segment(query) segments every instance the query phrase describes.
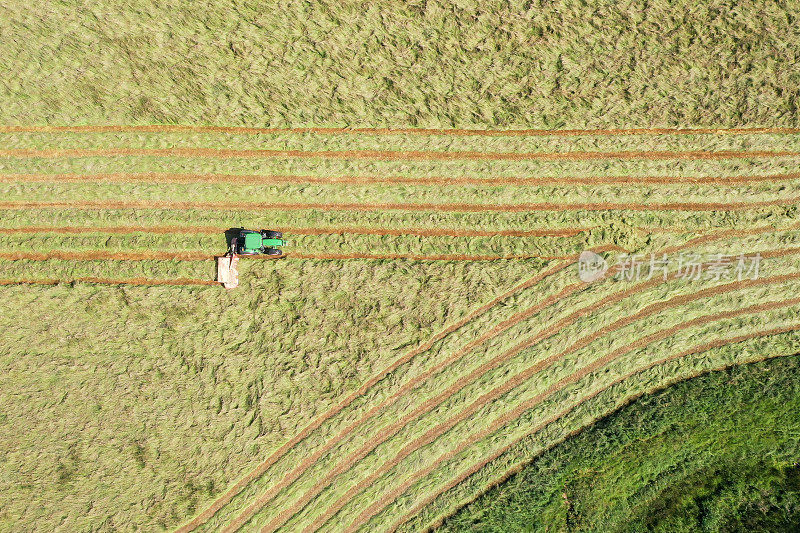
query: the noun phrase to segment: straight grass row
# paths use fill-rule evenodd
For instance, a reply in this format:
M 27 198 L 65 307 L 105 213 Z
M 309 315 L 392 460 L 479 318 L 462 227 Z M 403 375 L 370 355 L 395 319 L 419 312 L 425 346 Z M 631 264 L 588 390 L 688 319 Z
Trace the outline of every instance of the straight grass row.
M 257 149 L 276 150 L 324 151 L 374 150 L 383 151 L 432 151 L 441 152 L 464 151 L 491 152 L 539 152 L 546 153 L 572 151 L 701 151 L 746 150 L 797 151 L 800 147 L 800 134 L 765 134 L 635 135 L 615 136 L 593 135 L 563 137 L 533 136 L 486 137 L 482 136 L 437 135 L 302 134 L 282 133 L 259 134 L 209 133 L 73 132 L 0 133 L 0 144 L 7 149 L 91 149 L 117 147 L 159 149 L 179 147 L 248 150 Z
M 784 228 L 800 221 L 800 214 L 795 206 L 772 206 L 755 209 L 736 211 L 634 211 L 630 210 L 502 212 L 382 211 L 330 211 L 315 209 L 293 211 L 273 210 L 256 211 L 243 209 L 193 209 L 181 210 L 159 209 L 80 209 L 72 208 L 0 209 L 0 214 L 5 228 L 33 227 L 37 228 L 80 227 L 97 227 L 99 232 L 106 227 L 129 226 L 173 226 L 189 234 L 194 226 L 215 227 L 222 233 L 227 229 L 239 227 L 285 229 L 288 237 L 292 228 L 317 229 L 378 228 L 392 230 L 407 230 L 413 234 L 413 229 L 478 230 L 483 231 L 572 230 L 598 227 L 597 231 L 614 235 L 630 233 L 637 228 L 658 228 L 687 233 L 718 228 L 735 228 L 744 229 L 767 226 Z
M 523 178 L 619 176 L 643 177 L 654 176 L 715 177 L 765 175 L 796 173 L 798 157 L 789 156 L 721 159 L 674 159 L 652 160 L 633 159 L 492 161 L 488 160 L 449 160 L 431 161 L 409 160 L 386 161 L 353 159 L 349 160 L 318 158 L 238 158 L 126 156 L 110 157 L 0 158 L 0 174 L 69 174 L 86 175 L 112 173 L 222 174 L 312 176 L 326 179 L 349 176 L 372 177 L 440 177 L 455 178 L 464 176 L 474 179 L 505 177 Z
M 90 277 L 113 279 L 143 278 L 165 280 L 184 278 L 204 280 L 215 280 L 216 268 L 214 260 L 198 261 L 146 260 L 140 261 L 114 260 L 66 260 L 52 259 L 47 261 L 31 260 L 0 260 L 0 279 L 11 280 L 47 280 L 52 279 L 66 281 Z
M 291 240 L 283 249 L 289 259 L 294 254 L 352 254 L 359 253 L 381 255 L 403 254 L 432 256 L 441 254 L 483 256 L 525 255 L 551 257 L 560 257 L 578 253 L 586 248 L 608 243 L 606 235 L 599 235 L 599 231 L 588 231 L 571 237 L 538 236 L 530 237 L 511 237 L 505 236 L 483 237 L 421 236 L 412 235 L 388 236 L 355 234 L 287 235 Z M 204 252 L 211 256 L 225 254 L 228 248 L 224 234 L 214 235 L 158 234 L 154 233 L 106 234 L 99 232 L 91 234 L 69 235 L 42 232 L 33 234 L 0 234 L 0 253 L 29 252 L 33 253 L 99 251 L 111 253 L 120 252 Z M 653 237 L 659 241 L 682 241 L 681 236 L 660 234 Z M 644 235 L 631 233 L 631 240 L 638 239 L 643 246 L 645 240 Z
M 731 186 L 686 184 L 668 185 L 634 185 L 508 186 L 478 186 L 466 185 L 458 187 L 423 185 L 393 185 L 373 186 L 334 184 L 330 185 L 238 185 L 234 184 L 76 183 L 0 183 L 0 193 L 6 202 L 93 202 L 106 201 L 129 202 L 219 202 L 231 205 L 297 203 L 326 204 L 330 203 L 453 204 L 508 205 L 531 203 L 542 203 L 562 205 L 609 202 L 619 204 L 733 202 L 739 203 L 776 200 L 800 200 L 800 178 L 794 180 L 771 183 L 736 184 Z

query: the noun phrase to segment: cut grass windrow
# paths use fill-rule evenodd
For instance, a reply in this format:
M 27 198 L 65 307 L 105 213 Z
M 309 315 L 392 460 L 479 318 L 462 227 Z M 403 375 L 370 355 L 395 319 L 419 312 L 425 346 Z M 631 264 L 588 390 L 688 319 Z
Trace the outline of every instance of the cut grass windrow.
M 314 259 L 329 260 L 352 259 L 369 259 L 380 260 L 384 259 L 397 260 L 426 261 L 484 261 L 507 260 L 525 260 L 532 259 L 555 260 L 563 260 L 569 256 L 546 256 L 531 254 L 489 255 L 442 254 L 429 255 L 411 254 L 379 254 L 357 253 L 344 253 L 340 254 L 332 253 L 315 253 L 287 252 L 283 257 L 290 259 Z
M 431 442 L 460 422 L 472 415 L 485 404 L 508 392 L 563 357 L 586 346 L 605 335 L 665 308 L 725 292 L 733 287 L 744 287 L 772 282 L 777 278 L 763 278 L 721 285 L 647 306 L 635 314 L 621 319 L 590 335 L 586 336 L 559 354 L 551 356 L 509 379 L 502 385 L 483 395 L 455 416 L 439 424 L 405 447 L 394 457 L 350 489 L 310 525 L 305 531 L 317 529 L 342 509 L 351 499 L 417 449 Z M 371 450 L 421 414 L 429 411 L 473 381 L 523 351 L 556 334 L 564 328 L 590 313 L 654 286 L 665 283 L 661 278 L 654 278 L 599 300 L 591 305 L 576 311 L 478 367 L 469 374 L 462 377 L 442 393 L 426 402 L 381 433 L 380 437 L 368 443 L 344 460 L 291 507 L 277 516 L 262 529 L 262 533 L 273 531 L 301 509 L 339 475 L 368 454 Z M 800 278 L 799 273 L 778 278 L 793 279 Z M 789 253 L 780 250 L 780 254 Z
M 249 473 L 200 515 L 177 532 L 190 531 L 205 522 L 226 504 L 248 484 L 262 474 L 291 448 L 304 439 L 320 426 L 326 420 L 334 416 L 351 403 L 357 397 L 362 395 L 370 388 L 388 374 L 418 354 L 426 351 L 438 341 L 461 327 L 501 301 L 539 281 L 539 277 L 532 279 L 517 287 L 474 312 L 458 323 L 439 334 L 426 343 L 423 347 L 406 356 L 363 385 L 360 389 L 346 398 L 334 408 L 308 426 L 298 435 L 275 452 L 255 470 Z M 689 247 L 730 237 L 744 236 L 767 232 L 775 230 L 770 226 L 739 230 L 734 229 L 724 230 L 694 238 L 682 245 L 664 249 L 660 253 L 672 253 Z M 553 274 L 567 267 L 570 263 L 565 263 L 546 275 Z M 610 251 L 616 247 L 597 248 L 596 251 Z M 254 507 L 245 513 L 255 512 Z M 244 518 L 245 512 L 236 521 Z
M 429 474 L 440 465 L 501 428 L 567 385 L 575 382 L 624 354 L 670 336 L 678 331 L 724 319 L 786 307 L 800 303 L 800 296 L 792 299 L 764 303 L 696 318 L 646 336 L 614 351 L 562 379 L 544 391 L 497 418 L 485 429 L 468 437 L 453 449 L 443 454 L 426 467 L 415 472 L 403 483 L 373 503 L 355 519 L 345 531 L 350 532 L 355 531 L 370 520 L 377 513 L 407 490 L 413 483 Z M 431 442 L 482 406 L 523 383 L 535 374 L 571 353 L 587 346 L 595 340 L 624 326 L 655 313 L 698 299 L 745 287 L 774 284 L 790 280 L 800 279 L 800 273 L 730 283 L 705 289 L 692 294 L 682 295 L 647 306 L 635 314 L 621 319 L 578 341 L 565 350 L 530 367 L 499 387 L 483 395 L 455 417 L 441 424 L 413 442 L 365 480 L 356 485 L 347 495 L 341 506 L 416 449 Z M 323 522 L 316 522 L 304 531 L 318 528 Z M 271 531 L 267 525 L 261 532 Z
M 571 237 L 595 228 L 575 228 L 527 230 L 480 230 L 437 228 L 414 228 L 392 229 L 365 227 L 301 227 L 279 226 L 284 233 L 302 235 L 341 235 L 345 234 L 395 236 L 416 235 L 420 236 L 477 237 L 503 236 L 512 237 Z M 177 233 L 184 234 L 222 234 L 229 228 L 210 226 L 111 226 L 107 227 L 73 226 L 26 226 L 28 227 L 0 228 L 0 234 L 28 234 L 45 233 L 64 234 L 107 233 L 118 234 L 146 233 L 167 234 Z M 668 231 L 674 228 L 651 228 L 655 231 Z M 649 231 L 648 227 L 642 231 Z
M 608 203 L 604 202 L 592 203 L 541 203 L 519 204 L 467 204 L 451 203 L 447 204 L 409 203 L 255 203 L 246 204 L 221 202 L 106 201 L 61 202 L 57 201 L 39 202 L 0 202 L 0 209 L 29 209 L 52 208 L 77 209 L 165 209 L 178 210 L 211 209 L 249 211 L 270 211 L 279 210 L 290 211 L 305 210 L 366 212 L 371 211 L 389 211 L 494 212 L 571 211 L 601 211 L 618 210 L 641 211 L 737 211 L 777 206 L 800 205 L 800 198 L 783 198 L 765 201 L 740 202 L 686 203 Z
M 463 318 L 438 333 L 424 343 L 395 360 L 387 367 L 377 373 L 333 407 L 318 417 L 301 431 L 275 451 L 253 470 L 247 474 L 218 498 L 206 509 L 185 525 L 177 529 L 175 533 L 185 533 L 193 530 L 207 521 L 251 482 L 259 477 L 292 448 L 307 437 L 325 422 L 340 412 L 392 372 L 418 355 L 427 351 L 439 341 L 480 316 L 493 307 L 517 293 L 536 284 L 546 277 L 569 267 L 577 258 L 576 254 L 571 259 L 558 264 L 537 274 L 469 313 Z M 619 250 L 617 246 L 597 247 L 596 252 Z
M 531 129 L 496 130 L 474 129 L 396 128 L 355 128 L 333 127 L 272 128 L 176 125 L 157 124 L 155 125 L 91 125 L 37 126 L 0 126 L 0 133 L 102 133 L 125 132 L 158 133 L 218 133 L 241 134 L 277 134 L 281 133 L 335 135 L 390 135 L 463 136 L 580 136 L 584 135 L 601 136 L 642 135 L 699 135 L 790 134 L 800 133 L 800 128 L 777 127 L 761 128 L 636 128 L 614 129 L 563 129 L 559 130 Z
M 0 260 L 24 260 L 43 261 L 56 259 L 63 260 L 120 260 L 135 261 L 158 260 L 193 261 L 212 260 L 219 255 L 210 254 L 201 251 L 177 252 L 127 252 L 95 250 L 88 250 L 77 252 L 59 251 L 37 252 L 0 252 Z M 237 256 L 243 259 L 252 260 L 304 259 L 321 260 L 365 259 L 378 260 L 444 261 L 485 261 L 541 259 L 549 260 L 564 259 L 568 256 L 508 255 L 477 255 L 455 254 L 422 255 L 418 254 L 368 254 L 364 253 L 322 254 L 290 252 L 280 256 L 259 255 L 251 256 Z
M 185 285 L 216 286 L 220 286 L 219 282 L 207 280 L 181 278 L 173 279 L 160 279 L 136 278 L 118 279 L 91 277 L 80 277 L 72 279 L 24 279 L 18 280 L 4 279 L 0 279 L 0 285 L 48 285 L 67 284 L 79 282 L 83 283 L 117 285 L 139 285 L 144 286 L 167 285 L 174 285 L 178 286 Z
M 56 251 L 38 252 L 0 252 L 0 260 L 18 261 L 23 260 L 39 261 L 56 260 L 113 260 L 136 261 L 159 260 L 190 261 L 196 261 L 213 260 L 214 256 L 202 251 L 191 252 L 129 252 L 94 250 L 75 252 L 54 250 Z
M 703 353 L 707 351 L 757 338 L 792 332 L 800 330 L 800 324 L 794 324 L 717 340 L 695 346 L 680 353 L 671 355 L 634 370 L 597 389 L 568 407 L 536 425 L 532 429 L 465 470 L 445 485 L 426 497 L 398 520 L 392 524 L 388 531 L 394 532 L 403 524 L 411 519 L 441 495 L 457 486 L 511 449 L 525 439 L 564 417 L 581 405 L 636 375 L 691 355 Z M 521 470 L 525 463 L 520 463 L 512 467 L 501 475 L 484 485 L 481 490 L 472 495 L 469 501 L 461 502 L 457 507 L 438 517 L 426 527 L 426 531 L 431 531 L 440 525 L 459 508 L 470 503 L 489 490 Z M 691 375 L 665 383 L 661 383 L 626 400 L 631 400 L 661 389 L 679 380 L 688 379 L 717 370 L 722 370 L 732 365 L 727 365 L 706 369 Z M 560 442 L 580 433 L 597 418 L 563 436 Z M 756 362 L 765 360 L 775 356 L 758 357 L 735 363 Z
M 142 173 L 52 174 L 0 174 L 0 183 L 34 182 L 90 183 L 101 182 L 138 183 L 226 183 L 249 184 L 379 184 L 439 185 L 527 186 L 626 184 L 648 185 L 671 184 L 721 184 L 788 181 L 800 178 L 800 173 L 743 176 L 739 175 L 723 176 L 629 176 L 519 177 L 503 176 L 482 178 L 463 176 L 450 177 L 442 176 L 364 176 L 346 175 L 340 176 L 280 175 L 215 174 L 167 173 L 148 172 Z
M 701 151 L 697 150 L 677 151 L 556 152 L 550 153 L 538 152 L 411 151 L 365 150 L 317 151 L 257 149 L 245 150 L 201 148 L 119 148 L 96 149 L 12 149 L 0 150 L 0 158 L 37 158 L 42 159 L 133 156 L 150 157 L 186 157 L 231 159 L 238 158 L 301 158 L 388 161 L 440 161 L 463 160 L 500 161 L 563 161 L 624 160 L 711 160 L 798 157 L 800 152 L 790 151 L 738 150 Z
M 639 286 L 617 293 L 572 314 L 547 329 L 539 335 L 530 337 L 515 347 L 456 381 L 448 390 L 420 405 L 416 409 L 393 424 L 382 429 L 376 438 L 369 442 L 330 472 L 291 507 L 294 512 L 285 516 L 286 520 L 311 500 L 350 466 L 367 455 L 370 451 L 393 435 L 412 420 L 431 410 L 453 394 L 491 369 L 496 367 L 531 345 L 553 335 L 585 314 L 620 300 L 649 286 L 657 285 L 662 280 L 654 279 Z M 548 298 L 541 304 L 519 313 L 487 334 L 458 351 L 442 364 L 427 372 L 425 379 L 416 379 L 406 384 L 402 390 L 409 390 L 448 365 L 454 362 L 483 342 L 559 300 L 587 287 L 585 283 L 576 283 L 565 288 L 555 297 Z M 233 531 L 242 525 L 280 490 L 285 487 L 318 459 L 316 452 L 283 479 L 280 483 L 270 489 L 243 512 L 225 531 Z M 767 228 L 759 228 L 744 232 L 738 231 L 728 231 L 696 238 L 682 245 L 665 249 L 662 253 L 670 253 L 694 245 L 730 236 L 762 231 Z M 367 419 L 378 411 L 394 402 L 401 394 L 396 394 L 372 410 L 363 420 Z M 338 442 L 359 424 L 357 423 L 333 439 Z M 275 523 L 281 518 L 276 516 Z M 328 448 L 328 443 L 323 449 Z

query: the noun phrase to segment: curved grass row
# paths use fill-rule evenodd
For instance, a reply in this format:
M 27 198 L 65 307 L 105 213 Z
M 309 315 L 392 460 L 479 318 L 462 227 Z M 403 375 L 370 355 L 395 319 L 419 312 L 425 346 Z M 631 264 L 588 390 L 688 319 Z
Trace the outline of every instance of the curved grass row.
M 481 376 L 481 374 L 485 373 L 493 367 L 497 367 L 499 362 L 519 352 L 522 347 L 529 346 L 531 341 L 526 340 L 516 347 L 501 355 L 499 359 L 495 358 L 493 363 L 487 369 L 484 364 L 480 367 L 474 368 L 472 373 L 469 373 L 463 370 L 458 373 L 463 376 L 455 383 L 462 387 L 466 384 L 472 386 L 469 380 L 474 380 L 476 376 Z M 485 389 L 486 383 L 476 383 L 474 387 L 479 390 Z M 551 330 L 551 332 L 564 326 L 559 325 L 559 327 L 554 326 Z M 518 333 L 515 335 L 510 335 L 514 338 L 520 338 Z M 491 376 L 487 378 L 488 383 L 492 382 Z M 388 418 L 391 419 L 396 418 L 390 414 Z M 565 297 L 562 293 L 561 298 Z M 457 369 L 453 369 L 454 373 Z M 408 441 L 408 437 L 404 440 Z M 462 375 L 467 374 L 467 377 Z M 441 399 L 437 400 L 441 402 Z M 511 333 L 516 333 L 512 331 Z
M 427 478 L 430 483 L 429 475 L 441 461 L 446 460 L 473 446 L 482 438 L 488 437 L 506 421 L 510 421 L 533 405 L 546 394 L 538 396 L 526 403 L 522 403 L 504 417 L 500 417 L 485 430 L 462 441 L 457 446 L 454 441 L 451 445 L 455 447 L 438 457 L 424 469 L 418 470 L 408 479 L 390 492 L 384 494 L 383 499 L 376 502 L 374 495 L 374 489 L 380 490 L 382 489 L 371 485 L 371 496 L 366 502 L 362 499 L 360 506 L 374 502 L 367 507 L 353 520 L 352 515 L 348 513 L 339 518 L 345 521 L 340 525 L 345 525 L 349 523 L 348 530 L 359 527 L 367 523 L 371 517 L 375 516 L 386 505 L 402 494 L 416 481 Z M 336 506 L 341 504 L 336 504 L 333 508 L 312 523 L 311 527 L 316 527 L 326 521 L 326 517 L 336 517 Z M 775 303 L 782 306 L 787 305 L 796 305 L 799 300 L 795 298 L 787 300 L 781 300 Z M 354 505 L 347 494 L 348 498 L 345 503 L 352 512 L 359 508 L 359 504 Z M 472 450 L 472 458 L 486 455 L 486 451 L 478 451 Z M 757 306 L 744 309 L 752 312 L 761 311 L 763 307 Z M 721 313 L 707 318 L 712 318 L 726 316 L 725 312 Z M 386 516 L 375 524 L 385 524 Z M 715 328 L 711 328 L 710 334 L 715 335 Z M 508 430 L 504 430 L 503 436 L 507 436 Z M 740 308 L 737 313 L 744 311 Z M 419 495 L 419 490 L 414 492 Z M 566 378 L 559 382 L 565 382 Z M 419 464 L 419 458 L 415 464 Z M 581 389 L 586 390 L 586 386 Z
M 736 512 L 737 498 L 714 497 L 715 502 L 702 502 L 711 487 L 696 484 L 721 468 L 728 469 L 740 462 L 757 466 L 747 477 L 754 478 L 766 475 L 770 467 L 794 463 L 798 366 L 797 356 L 783 358 L 797 342 L 797 333 L 778 333 L 713 348 L 701 355 L 725 366 L 738 366 L 699 377 L 686 371 L 687 359 L 671 361 L 643 371 L 641 385 L 623 392 L 621 383 L 608 388 L 538 434 L 526 438 L 496 461 L 510 476 L 498 486 L 480 485 L 492 476 L 476 474 L 453 489 L 448 500 L 469 501 L 471 491 L 486 493 L 444 522 L 444 531 L 488 531 L 502 522 L 509 528 L 526 527 L 537 531 L 553 525 L 612 530 L 632 529 L 631 520 L 647 528 L 647 522 L 664 530 L 714 528 L 706 519 L 708 506 L 724 506 L 727 499 Z M 418 530 L 439 522 L 433 518 L 444 509 L 432 504 L 400 530 Z M 585 427 L 577 436 L 570 437 L 565 430 L 566 417 L 574 427 Z M 662 377 L 672 374 L 674 381 L 689 379 L 658 392 L 653 390 L 669 385 Z M 552 448 L 542 447 L 544 438 L 561 443 Z M 751 509 L 752 515 L 744 518 L 759 523 L 760 512 Z M 772 508 L 768 514 L 781 516 L 780 510 Z M 743 366 L 737 365 L 762 359 L 766 361 Z M 497 467 L 489 464 L 484 471 L 498 471 Z
M 474 463 L 465 469 L 443 486 L 432 490 L 423 497 L 404 514 L 389 525 L 390 530 L 396 529 L 415 516 L 433 500 L 438 497 L 444 492 L 458 485 L 466 478 L 483 469 L 488 462 L 495 458 L 508 448 L 511 444 L 507 444 L 493 452 L 480 457 L 473 456 Z M 796 340 L 800 325 L 797 321 L 797 312 L 793 316 L 795 322 L 782 325 L 733 337 L 732 339 L 720 339 L 716 337 L 717 341 L 728 341 L 733 344 L 754 338 L 784 334 L 790 332 Z M 705 351 L 711 348 L 718 347 L 721 342 L 708 342 L 694 346 L 685 352 L 674 354 L 658 361 L 665 362 L 681 359 L 683 356 Z M 364 523 L 370 515 L 364 512 L 360 518 L 346 530 L 353 531 L 356 525 Z M 409 486 L 410 482 L 393 492 L 393 496 L 399 494 Z M 567 413 L 563 411 L 547 419 L 547 423 Z M 791 351 L 774 353 L 770 356 L 790 355 Z M 717 324 L 717 326 L 731 327 L 731 324 Z M 659 362 L 647 364 L 645 369 Z M 709 370 L 702 368 L 694 372 L 700 372 Z M 512 444 L 521 437 L 517 436 L 511 443 Z M 406 503 L 413 498 L 405 497 Z M 630 374 L 639 374 L 639 369 Z M 669 382 L 658 384 L 662 387 Z M 599 392 L 604 389 L 598 389 L 593 392 Z M 542 427 L 538 425 L 533 427 L 538 429 Z M 674 375 L 680 376 L 680 371 Z M 622 401 L 628 399 L 623 397 Z M 447 500 L 448 496 L 442 499 Z M 503 476 L 509 474 L 505 472 Z M 450 505 L 454 504 L 451 500 Z M 441 520 L 441 516 L 437 521 Z
M 478 408 L 479 404 L 474 403 L 457 418 L 445 425 L 441 425 L 434 426 L 426 433 L 410 448 L 407 446 L 399 450 L 393 459 L 376 470 L 377 465 L 373 465 L 369 471 L 371 472 L 366 478 L 357 485 L 352 486 L 355 491 L 351 490 L 346 492 L 330 509 L 327 513 L 322 515 L 319 519 L 311 524 L 312 527 L 316 527 L 322 524 L 326 521 L 326 517 L 333 517 L 338 509 L 346 505 L 350 506 L 351 512 L 344 516 L 352 516 L 352 509 L 357 509 L 359 504 L 355 503 L 356 507 L 352 507 L 353 503 L 353 497 L 359 494 L 357 487 L 370 487 L 370 494 L 365 501 L 362 497 L 361 505 L 370 501 L 375 502 L 375 492 L 380 490 L 381 482 L 388 483 L 387 479 L 382 479 L 382 474 L 390 472 L 396 464 L 415 452 L 415 447 L 420 446 L 432 441 L 433 438 L 439 439 L 438 435 L 441 430 L 446 431 L 453 427 L 461 416 L 471 416 L 473 412 L 477 413 L 480 411 L 473 411 L 473 409 Z M 492 399 L 494 396 L 502 391 L 510 391 L 513 384 L 519 383 L 519 381 L 513 380 L 499 389 L 497 393 L 493 392 L 492 395 L 486 394 L 480 397 Z M 424 470 L 423 471 L 414 473 L 413 479 L 420 479 L 415 476 L 423 476 L 428 471 Z M 386 451 L 380 454 L 383 456 L 392 456 L 393 452 Z M 361 515 L 358 519 L 365 520 L 372 515 Z M 415 463 L 412 455 L 411 457 L 412 464 L 418 464 L 419 458 Z M 528 377 L 527 371 L 518 375 Z M 462 432 L 471 426 L 466 426 L 460 431 Z M 340 479 L 337 489 L 343 483 Z M 531 370 L 540 368 L 537 366 L 533 366 Z M 401 491 L 405 485 L 401 485 L 401 489 L 394 489 Z M 407 438 L 405 442 L 410 442 Z M 278 521 L 272 521 L 273 524 Z M 508 400 L 505 401 L 507 406 Z M 362 524 L 365 522 L 358 522 Z

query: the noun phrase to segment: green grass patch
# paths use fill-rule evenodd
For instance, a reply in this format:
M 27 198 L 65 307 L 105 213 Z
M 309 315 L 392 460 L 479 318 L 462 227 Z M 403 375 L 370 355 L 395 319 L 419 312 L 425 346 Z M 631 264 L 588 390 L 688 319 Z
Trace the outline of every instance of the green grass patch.
M 800 421 L 797 416 L 800 387 L 800 356 L 792 356 L 707 374 L 640 398 L 537 458 L 522 471 L 454 515 L 444 525 L 443 531 L 542 531 L 556 529 L 566 531 L 622 531 L 641 530 L 656 531 L 789 530 L 800 518 L 800 487 L 798 483 L 797 450 L 800 445 Z

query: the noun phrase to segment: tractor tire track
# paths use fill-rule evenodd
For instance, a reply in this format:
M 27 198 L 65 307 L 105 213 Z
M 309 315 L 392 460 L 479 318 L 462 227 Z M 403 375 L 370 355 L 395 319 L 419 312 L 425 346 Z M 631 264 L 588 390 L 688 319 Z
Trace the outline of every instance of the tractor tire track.
M 424 353 L 439 341 L 462 327 L 495 306 L 517 293 L 536 284 L 548 276 L 569 267 L 577 258 L 577 254 L 572 257 L 572 261 L 566 261 L 541 272 L 493 299 L 482 306 L 472 311 L 466 316 L 439 332 L 430 339 L 397 359 L 388 366 L 373 376 L 329 410 L 325 412 L 271 454 L 253 470 L 249 472 L 207 508 L 189 522 L 177 529 L 175 533 L 186 533 L 195 529 L 209 520 L 220 509 L 228 503 L 250 483 L 263 474 L 292 448 L 302 441 L 325 422 L 336 415 L 392 372 L 418 355 Z M 619 249 L 616 245 L 594 249 L 599 252 Z
M 156 124 L 157 125 L 75 125 L 53 126 L 0 126 L 0 133 L 117 133 L 130 132 L 153 133 L 216 133 L 239 134 L 276 134 L 365 135 L 476 136 L 500 137 L 505 136 L 614 136 L 637 135 L 702 135 L 791 134 L 800 133 L 800 129 L 785 127 L 739 128 L 637 128 L 615 129 L 564 129 L 558 130 L 536 129 L 522 129 L 496 130 L 453 128 L 358 128 L 336 127 L 265 128 L 229 126 L 201 126 Z
M 674 246 L 663 249 L 658 253 L 672 253 L 693 246 L 731 237 L 737 237 L 775 231 L 770 225 L 756 228 L 724 230 L 694 238 L 681 245 Z M 426 348 L 413 355 L 426 351 L 437 341 L 456 330 L 489 308 L 510 296 L 514 293 L 529 287 L 531 279 L 526 284 L 518 287 L 475 312 L 451 329 L 450 328 L 443 334 L 426 343 Z M 308 426 L 303 432 L 302 438 L 297 438 L 297 441 L 285 450 L 279 449 L 280 455 L 274 459 L 269 458 L 259 466 L 260 472 L 252 471 L 240 483 L 245 481 L 249 482 L 263 474 L 269 466 L 275 462 L 299 441 L 307 437 L 311 432 L 319 427 L 326 420 L 316 421 L 314 427 Z M 228 503 L 233 497 L 226 494 L 226 501 L 218 505 L 217 502 L 210 508 L 203 512 L 205 516 L 203 520 L 193 524 L 191 528 L 187 529 L 181 528 L 176 533 L 190 531 L 206 521 L 224 505 Z M 369 381 L 359 391 L 361 396 L 372 386 L 403 363 L 399 363 L 382 372 L 381 377 Z M 354 400 L 349 397 L 338 405 L 338 410 L 332 414 L 328 418 L 332 417 Z M 617 250 L 621 249 L 613 247 L 602 247 L 594 250 L 598 252 Z M 237 482 L 236 494 L 242 490 L 245 485 L 240 486 Z M 562 269 L 570 265 L 563 265 L 552 273 Z M 249 506 L 247 512 L 252 511 Z M 791 227 L 800 227 L 800 224 Z M 410 360 L 413 356 L 402 362 Z M 573 261 L 578 256 L 573 256 Z
M 707 151 L 695 150 L 675 151 L 559 152 L 532 152 L 416 151 L 360 150 L 319 151 L 256 149 L 243 150 L 202 148 L 120 148 L 81 149 L 10 149 L 0 150 L 0 158 L 40 158 L 44 159 L 129 156 L 138 157 L 178 157 L 231 159 L 236 158 L 285 158 L 341 160 L 408 161 L 444 161 L 467 160 L 496 161 L 587 161 L 619 159 L 624 160 L 718 160 L 786 157 L 792 158 L 800 156 L 800 152 L 755 150 L 751 151 L 731 150 Z
M 221 285 L 215 281 L 185 278 L 167 279 L 131 278 L 121 279 L 117 279 L 93 277 L 81 277 L 68 280 L 60 279 L 22 279 L 18 280 L 6 279 L 0 279 L 0 285 L 26 285 L 30 284 L 41 285 L 48 285 L 67 284 L 77 282 L 99 284 L 122 285 L 140 285 L 144 286 L 167 285 L 173 285 L 177 286 L 186 285 L 217 286 Z
M 0 174 L 0 182 L 7 183 L 27 182 L 82 183 L 88 182 L 95 183 L 105 182 L 122 183 L 180 183 L 247 184 L 312 184 L 333 185 L 337 184 L 368 185 L 373 184 L 458 186 L 463 185 L 486 186 L 547 186 L 570 185 L 603 185 L 610 184 L 625 185 L 716 184 L 737 184 L 759 182 L 776 182 L 800 179 L 800 173 L 745 176 L 599 176 L 577 177 L 503 177 L 477 178 L 464 176 L 450 177 L 441 176 L 427 177 L 380 176 L 316 176 L 274 175 L 152 173 L 49 174 Z
M 522 351 L 554 335 L 582 317 L 603 307 L 617 302 L 631 295 L 663 283 L 663 279 L 653 279 L 608 296 L 588 306 L 574 312 L 536 334 L 527 338 L 509 350 L 505 351 L 475 369 L 467 375 L 461 377 L 443 392 L 421 404 L 412 411 L 392 424 L 381 429 L 377 436 L 340 462 L 288 509 L 280 512 L 261 532 L 273 531 L 298 512 L 339 476 L 412 421 L 430 411 L 464 387 L 489 371 L 509 360 Z M 333 516 L 338 509 L 329 516 L 321 515 L 306 531 L 321 527 L 327 519 Z M 332 507 L 342 506 L 354 495 L 349 492 L 338 500 Z M 387 463 L 373 474 L 365 484 L 369 485 L 380 476 Z M 575 292 L 588 285 L 579 283 L 566 288 Z M 503 385 L 507 387 L 524 374 L 520 374 Z M 233 523 L 240 526 L 247 522 L 238 519 Z M 693 243 L 702 242 L 707 239 L 700 238 L 689 241 Z M 466 417 L 470 414 L 465 409 L 462 414 Z M 474 411 L 481 406 L 474 403 Z M 671 248 L 662 253 L 672 253 Z M 230 527 L 225 532 L 236 530 Z M 454 420 L 454 425 L 461 420 Z
M 745 202 L 734 202 L 642 203 L 537 203 L 515 204 L 482 204 L 448 203 L 441 204 L 421 203 L 288 203 L 283 202 L 246 204 L 223 202 L 178 202 L 156 201 L 118 201 L 110 200 L 66 202 L 54 201 L 38 201 L 0 202 L 0 209 L 32 209 L 51 208 L 74 209 L 153 209 L 194 210 L 213 209 L 231 211 L 262 211 L 281 210 L 290 211 L 307 210 L 364 212 L 371 211 L 429 211 L 452 212 L 520 212 L 543 211 L 600 211 L 619 210 L 642 211 L 735 211 L 770 207 L 800 205 L 800 198 L 781 198 L 772 200 Z
M 425 468 L 414 473 L 408 480 L 367 508 L 345 531 L 350 532 L 355 531 L 410 487 L 415 482 L 427 475 L 443 462 L 452 458 L 472 445 L 485 438 L 559 390 L 575 382 L 624 354 L 670 336 L 679 331 L 719 320 L 800 304 L 800 297 L 774 302 L 768 302 L 712 315 L 705 315 L 654 333 L 613 351 L 578 371 L 563 378 L 543 392 L 524 402 L 511 411 L 497 418 L 485 429 L 468 437 L 457 446 L 439 457 Z M 429 443 L 487 403 L 518 386 L 535 374 L 573 352 L 585 347 L 595 340 L 624 326 L 660 311 L 698 299 L 745 287 L 771 284 L 789 280 L 800 279 L 800 273 L 730 283 L 705 289 L 692 294 L 682 295 L 646 306 L 642 311 L 613 323 L 582 339 L 560 353 L 530 367 L 501 386 L 483 395 L 456 417 L 423 435 L 411 444 L 417 448 Z M 382 467 L 375 472 L 361 490 L 413 452 L 404 450 L 387 463 L 389 468 Z
M 524 435 L 515 439 L 509 444 L 492 453 L 489 457 L 474 465 L 451 481 L 443 489 L 437 489 L 436 493 L 426 498 L 390 527 L 389 531 L 394 531 L 400 526 L 415 516 L 438 497 L 458 485 L 512 448 L 523 440 L 562 418 L 584 403 L 594 398 L 603 392 L 629 379 L 635 375 L 693 354 L 700 353 L 716 348 L 757 338 L 800 330 L 800 323 L 717 340 L 698 345 L 683 352 L 666 357 L 635 370 L 594 391 L 566 409 L 546 419 Z M 511 468 L 501 476 L 491 481 L 468 501 L 460 504 L 457 508 L 445 515 L 438 517 L 425 531 L 430 531 L 442 524 L 445 519 L 455 513 L 457 509 L 469 504 L 494 486 L 498 485 L 522 469 L 523 463 Z M 660 384 L 628 399 L 630 401 L 666 387 L 674 383 L 739 364 L 763 361 L 776 356 L 754 358 L 743 362 L 703 370 L 686 377 Z M 598 419 L 596 419 L 568 433 L 557 442 L 562 442 L 578 434 Z M 554 442 L 548 449 L 558 443 Z

